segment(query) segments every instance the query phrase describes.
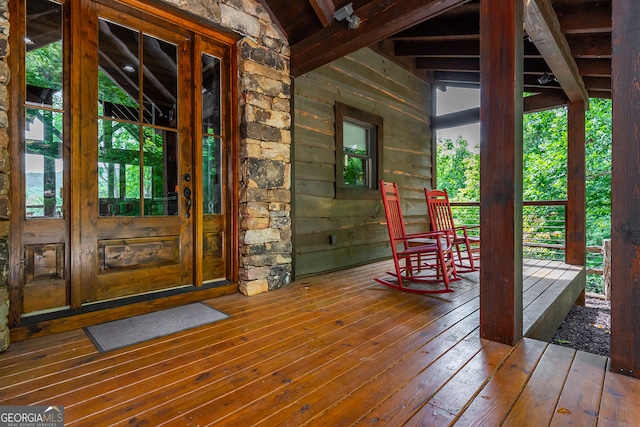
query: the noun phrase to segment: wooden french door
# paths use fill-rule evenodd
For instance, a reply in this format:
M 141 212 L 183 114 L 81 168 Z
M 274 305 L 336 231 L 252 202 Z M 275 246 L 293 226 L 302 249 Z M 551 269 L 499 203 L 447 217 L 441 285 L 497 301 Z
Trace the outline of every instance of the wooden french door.
M 85 92 L 79 96 L 86 105 L 82 107 L 91 121 L 78 116 L 79 148 L 76 158 L 78 182 L 85 183 L 78 188 L 78 208 L 80 251 L 74 251 L 76 265 L 73 277 L 82 277 L 80 284 L 81 303 L 99 301 L 193 283 L 193 183 L 191 114 L 191 53 L 187 37 L 143 19 L 127 16 L 103 6 L 96 5 L 96 41 L 85 40 L 87 54 L 81 57 Z
M 13 323 L 22 315 L 65 308 L 185 286 L 195 286 L 232 277 L 230 266 L 233 186 L 228 181 L 235 154 L 229 145 L 231 92 L 230 45 L 171 25 L 169 21 L 112 2 L 92 1 L 23 0 L 12 4 L 12 26 L 16 31 L 11 44 L 22 46 L 24 59 L 11 64 L 17 78 L 12 93 L 22 102 L 22 112 L 11 124 L 25 133 L 11 142 L 19 162 L 12 162 L 13 222 L 22 231 L 12 240 L 10 273 Z

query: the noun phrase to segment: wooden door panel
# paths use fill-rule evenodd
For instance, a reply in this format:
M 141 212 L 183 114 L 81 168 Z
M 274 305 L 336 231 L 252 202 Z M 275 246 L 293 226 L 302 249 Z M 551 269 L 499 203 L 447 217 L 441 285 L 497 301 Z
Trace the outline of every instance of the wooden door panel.
M 92 286 L 85 302 L 105 300 L 167 289 L 180 286 L 180 282 L 185 272 L 181 265 L 175 264 L 149 268 L 143 268 L 121 271 L 106 272 L 97 276 L 95 284 Z
M 224 229 L 225 225 L 224 215 L 203 215 L 203 247 L 201 264 L 203 281 L 209 281 L 223 279 L 226 277 L 226 262 L 225 237 Z
M 25 283 L 23 289 L 23 312 L 28 313 L 68 306 L 68 291 L 65 268 L 65 243 L 54 243 L 52 244 L 33 244 L 24 246 Z
M 100 260 L 100 272 L 131 270 L 141 268 L 147 268 L 165 265 L 175 265 L 180 263 L 180 236 L 161 236 L 142 238 L 136 238 L 101 240 L 98 241 L 98 252 Z

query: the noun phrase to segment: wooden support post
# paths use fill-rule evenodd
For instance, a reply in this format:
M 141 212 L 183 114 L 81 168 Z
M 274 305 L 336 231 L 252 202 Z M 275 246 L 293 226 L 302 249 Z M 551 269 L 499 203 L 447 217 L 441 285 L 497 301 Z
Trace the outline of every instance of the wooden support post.
M 521 340 L 523 330 L 522 271 L 522 122 L 523 100 L 522 74 L 523 62 L 523 2 L 519 0 L 480 1 L 480 38 L 481 104 L 480 111 L 481 133 L 480 159 L 481 163 L 480 196 L 481 251 L 480 286 L 480 337 L 514 346 Z
M 637 189 L 640 185 L 640 170 L 638 163 L 640 156 L 640 135 L 638 127 L 640 120 L 640 88 L 637 75 L 640 55 L 640 27 L 637 20 L 640 15 L 640 3 L 636 0 L 612 0 L 612 138 L 613 142 L 612 159 L 612 236 L 611 282 L 616 284 L 611 289 L 611 334 L 610 363 L 611 371 L 640 379 L 640 293 L 640 200 Z
M 586 240 L 585 236 L 586 220 L 585 159 L 585 104 L 581 101 L 568 102 L 568 150 L 567 173 L 567 195 L 566 218 L 566 248 L 565 255 L 566 263 L 584 266 L 586 261 Z

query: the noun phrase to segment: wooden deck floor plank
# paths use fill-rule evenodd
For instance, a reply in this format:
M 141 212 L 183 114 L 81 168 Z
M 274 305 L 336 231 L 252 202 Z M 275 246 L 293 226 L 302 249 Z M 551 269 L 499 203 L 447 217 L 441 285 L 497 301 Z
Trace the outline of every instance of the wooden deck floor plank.
M 349 395 L 318 415 L 310 421 L 322 420 L 327 425 L 353 425 L 365 416 L 369 422 L 393 425 L 399 423 L 398 419 L 391 416 L 388 421 L 383 418 L 377 421 L 375 416 L 367 415 L 377 408 L 380 401 L 389 400 L 390 394 L 396 389 L 398 394 L 403 392 L 405 387 L 401 389 L 386 386 L 399 379 L 406 383 L 410 383 L 408 388 L 413 399 L 406 400 L 404 404 L 411 412 L 415 412 L 427 402 L 431 396 L 447 382 L 455 372 L 459 371 L 464 366 L 479 352 L 486 343 L 481 340 L 477 329 L 453 345 L 443 353 L 437 353 L 433 355 L 403 359 L 390 370 L 368 382 L 364 387 Z M 406 420 L 407 416 L 401 412 L 398 418 Z M 415 379 L 415 371 L 421 372 Z
M 82 361 L 74 361 L 68 365 L 60 366 L 59 371 L 53 374 L 44 374 L 40 377 L 34 377 L 31 382 L 40 382 L 45 376 L 51 387 L 60 387 L 76 391 L 81 390 L 89 384 L 87 377 L 91 377 L 95 383 L 116 379 L 123 375 L 131 376 L 134 372 L 146 369 L 149 365 L 169 363 L 174 357 L 186 364 L 189 359 L 195 364 L 201 356 L 201 351 L 214 352 L 222 352 L 240 347 L 255 339 L 270 340 L 270 333 L 265 333 L 265 329 L 276 333 L 286 333 L 288 327 L 294 328 L 307 323 L 312 324 L 320 321 L 317 310 L 321 310 L 334 305 L 338 308 L 343 307 L 345 313 L 353 311 L 353 304 L 363 304 L 352 298 L 335 298 L 326 301 L 327 305 L 316 306 L 316 310 L 311 310 L 306 306 L 299 305 L 299 310 L 287 311 L 286 306 L 281 306 L 281 312 L 275 312 L 272 318 L 258 312 L 235 318 L 205 326 L 116 351 L 101 357 L 97 351 Z M 14 383 L 11 392 L 4 390 L 3 397 L 23 400 L 27 403 L 35 403 L 42 395 L 46 399 L 46 390 L 30 384 Z M 365 293 L 361 293 L 360 297 L 365 301 L 369 301 Z M 69 370 L 74 372 L 73 376 L 67 375 Z M 388 303 L 382 300 L 381 304 Z
M 280 368 L 281 365 L 315 352 L 318 345 L 346 339 L 352 334 L 359 332 L 361 326 L 371 315 L 381 322 L 395 310 L 406 311 L 413 305 L 388 303 L 385 311 L 384 301 L 380 301 L 377 307 L 363 306 L 361 311 L 347 310 L 341 314 L 330 313 L 326 322 L 315 328 L 313 321 L 301 328 L 302 337 L 288 333 L 283 334 L 281 339 L 268 339 L 264 342 L 272 347 L 267 350 L 262 348 L 251 352 L 243 351 L 241 359 L 228 362 L 223 355 L 216 353 L 196 364 L 176 369 L 170 373 L 157 369 L 144 375 L 135 384 L 127 384 L 127 393 L 122 389 L 102 396 L 107 399 L 108 407 L 127 409 L 122 414 L 127 417 L 134 417 L 142 412 L 148 417 L 167 415 L 167 411 L 171 410 L 171 402 L 179 396 L 180 411 L 187 411 L 189 407 L 196 406 L 199 399 L 203 398 L 213 402 L 217 397 L 224 396 L 238 388 Z M 96 414 L 96 409 L 102 409 L 103 401 L 88 401 L 81 404 L 87 411 L 75 411 L 82 422 L 99 425 L 107 414 Z M 141 396 L 136 392 L 139 388 L 149 391 Z M 73 405 L 66 405 L 65 410 L 74 411 Z M 342 324 L 336 324 L 336 317 L 342 320 Z M 208 389 L 211 393 L 203 394 L 202 389 Z M 110 416 L 112 422 L 118 421 Z
M 264 425 L 299 425 L 306 421 L 316 413 L 323 411 L 364 384 L 369 387 L 373 381 L 374 390 L 390 378 L 377 377 L 383 373 L 389 375 L 387 371 L 393 368 L 393 373 L 399 377 L 391 375 L 392 383 L 408 373 L 412 378 L 421 369 L 411 370 L 412 363 L 416 363 L 423 368 L 426 360 L 432 356 L 426 352 L 432 351 L 434 356 L 447 350 L 428 343 L 444 330 L 441 338 L 450 344 L 464 337 L 477 326 L 477 301 L 472 301 L 451 312 L 445 314 L 429 325 L 418 325 L 414 333 L 391 347 L 383 348 L 376 342 L 373 348 L 375 352 L 365 359 L 353 361 L 359 369 L 352 369 L 342 377 L 333 376 L 328 378 L 320 372 L 298 384 L 294 384 L 272 398 L 289 402 L 289 406 L 278 412 L 274 411 L 269 418 L 264 421 Z M 300 412 L 299 408 L 313 408 L 313 412 L 308 411 Z M 363 374 L 366 378 L 365 384 L 359 379 Z M 368 395 L 374 391 L 368 389 L 362 393 Z M 455 317 L 462 319 L 456 323 Z M 387 393 L 391 393 L 393 389 L 388 389 Z M 261 421 L 255 420 L 261 426 Z M 335 377 L 337 381 L 330 381 Z M 416 356 L 418 361 L 413 361 Z
M 569 271 L 568 265 L 564 264 L 558 265 L 552 264 L 544 270 L 544 277 L 540 277 L 534 284 L 523 291 L 523 308 L 525 309 L 544 293 L 549 287 L 554 286 L 555 282 Z
M 0 380 L 0 389 L 4 382 L 5 378 L 16 373 L 22 374 L 35 365 L 34 361 L 39 361 L 46 358 L 48 362 L 56 360 L 63 361 L 77 353 L 83 351 L 90 352 L 96 349 L 91 343 L 86 343 L 84 339 L 86 336 L 82 330 L 76 330 L 73 335 L 66 334 L 61 336 L 59 341 L 47 344 L 43 344 L 39 349 L 29 349 L 21 345 L 31 340 L 22 341 L 11 345 L 5 354 L 0 354 L 0 359 L 3 371 Z
M 0 405 L 41 404 L 65 406 L 66 425 L 121 425 L 154 426 L 160 425 L 271 426 L 388 425 L 444 425 L 479 426 L 564 424 L 567 414 L 564 409 L 597 417 L 600 426 L 636 425 L 640 415 L 640 381 L 608 372 L 598 374 L 598 366 L 589 366 L 590 357 L 578 353 L 573 360 L 547 343 L 524 338 L 490 375 L 492 363 L 470 349 L 482 342 L 476 335 L 464 335 L 477 329 L 478 273 L 465 273 L 462 280 L 453 284 L 455 292 L 434 297 L 403 293 L 375 283 L 373 279 L 390 269 L 391 261 L 384 262 L 296 281 L 286 288 L 251 297 L 236 294 L 205 300 L 213 307 L 233 315 L 230 319 L 103 354 L 91 350 L 91 343 L 81 330 L 16 342 L 0 358 Z M 561 262 L 523 260 L 525 280 L 533 285 L 543 279 L 534 276 L 545 269 L 564 268 Z M 596 401 L 599 388 L 603 395 L 598 408 Z M 457 418 L 453 415 L 462 405 L 462 414 Z M 460 397 L 450 394 L 453 389 L 460 391 Z
M 180 419 L 174 421 L 187 421 L 202 425 L 212 422 L 217 423 L 222 422 L 232 425 L 253 425 L 260 421 L 248 418 L 247 412 L 258 414 L 260 418 L 265 417 L 265 412 L 277 412 L 281 405 L 288 406 L 295 396 L 290 392 L 302 393 L 317 390 L 322 387 L 323 382 L 332 382 L 336 377 L 341 378 L 348 373 L 355 372 L 370 378 L 376 355 L 389 348 L 398 349 L 399 342 L 410 342 L 408 349 L 425 340 L 425 336 L 416 332 L 438 318 L 431 312 L 423 313 L 413 309 L 390 318 L 389 322 L 383 320 L 379 324 L 367 326 L 370 322 L 362 326 L 362 331 L 343 341 L 339 341 L 306 357 L 295 360 L 290 364 L 281 368 L 277 371 L 258 380 L 260 390 L 250 386 L 248 390 L 238 389 L 224 398 L 225 410 L 232 409 L 226 418 L 222 412 L 216 419 L 207 419 L 201 408 L 195 408 Z M 340 396 L 340 391 L 331 386 L 331 395 Z M 389 358 L 385 356 L 384 361 L 388 364 Z M 302 403 L 300 407 L 306 407 L 308 403 Z M 288 379 L 284 384 L 282 378 Z M 283 398 L 284 394 L 290 397 Z
M 635 427 L 639 425 L 640 415 L 640 404 L 638 404 L 640 393 L 640 381 L 634 378 L 607 371 L 605 377 L 603 393 L 598 420 L 597 427 Z
M 325 423 L 325 425 L 351 425 L 357 423 L 361 425 L 398 425 L 398 418 L 406 420 L 406 412 L 415 412 L 415 406 L 421 405 L 458 370 L 480 351 L 482 346 L 477 329 L 469 331 L 469 323 L 463 322 L 451 328 L 451 334 L 447 334 L 448 346 L 443 346 L 439 340 L 429 343 L 390 367 L 385 367 L 378 376 L 374 374 L 368 378 L 359 378 L 363 386 L 347 393 L 344 398 L 335 400 L 333 404 L 315 415 L 308 422 L 316 424 Z M 348 382 L 355 374 L 344 377 L 338 384 L 331 383 L 326 386 L 324 395 L 337 386 L 338 390 L 353 388 Z M 384 406 L 388 410 L 374 413 L 383 403 L 401 401 L 400 406 Z M 398 390 L 395 384 L 407 384 Z M 477 316 L 469 316 L 475 320 Z M 468 331 L 468 335 L 461 335 Z M 324 398 L 321 394 L 317 398 Z M 367 414 L 363 419 L 362 414 Z
M 551 260 L 528 260 L 523 263 L 523 293 L 524 293 L 538 282 L 546 277 L 553 269 L 554 262 Z
M 414 327 L 424 327 L 429 318 L 436 318 L 439 314 L 443 314 L 452 311 L 454 307 L 445 304 L 438 298 L 426 298 L 422 296 L 410 294 L 403 294 L 396 291 L 388 290 L 382 290 L 390 296 L 384 298 L 397 298 L 401 295 L 411 295 L 411 298 L 418 302 L 422 302 L 422 306 L 427 301 L 437 304 L 433 309 L 428 312 L 420 309 L 416 312 L 419 316 L 412 316 L 418 324 Z M 305 374 L 313 374 L 309 371 L 309 366 L 317 366 L 318 364 L 307 360 L 304 364 L 298 366 L 302 369 L 296 374 L 295 367 L 286 367 L 288 373 L 287 377 L 295 378 L 296 375 Z M 460 294 L 455 298 L 458 304 L 465 304 L 469 301 L 477 298 L 477 291 L 468 294 Z M 347 361 L 344 366 L 350 369 L 352 361 Z M 376 347 L 384 347 L 379 343 L 380 339 L 376 339 Z M 285 368 L 281 368 L 278 372 L 279 376 L 283 374 Z M 274 390 L 273 393 L 266 391 L 262 394 L 270 395 L 278 390 Z M 251 410 L 255 411 L 255 404 L 251 403 Z M 338 354 L 345 353 L 345 349 L 340 349 Z M 401 325 L 389 325 L 396 329 Z M 265 381 L 272 379 L 267 374 Z M 261 396 L 259 400 L 264 400 L 266 396 Z M 336 355 L 334 362 L 340 358 Z M 278 383 L 277 386 L 282 388 L 282 384 Z M 272 406 L 269 410 L 273 411 L 275 410 Z M 331 371 L 331 375 L 335 375 L 335 372 Z M 325 380 L 326 375 L 323 374 L 323 380 Z M 243 401 L 246 397 L 243 393 Z M 416 306 L 413 310 L 419 307 L 421 306 Z M 369 344 L 366 340 L 364 344 Z M 352 344 L 349 348 L 354 347 Z
M 430 403 L 457 416 L 463 409 L 492 377 L 501 365 L 503 361 L 513 349 L 513 347 L 496 342 L 483 340 L 484 345 L 481 351 L 477 354 L 458 372 L 430 399 Z M 421 418 L 420 414 L 416 415 Z
M 57 334 L 42 337 L 37 340 L 28 340 L 12 343 L 6 351 L 0 354 L 4 366 L 9 366 L 15 363 L 19 363 L 24 360 L 33 360 L 40 355 L 44 355 L 54 353 L 65 350 L 69 343 L 73 343 L 80 337 L 84 335 L 82 329 L 75 329 L 75 330 L 64 332 Z
M 593 408 L 599 408 L 602 395 L 607 358 L 599 355 L 578 351 L 571 367 L 569 375 L 565 384 L 550 425 L 552 427 L 560 427 L 569 425 L 578 426 L 595 426 L 598 418 Z
M 497 426 L 501 425 L 539 361 L 548 344 L 540 341 L 524 338 L 514 349 L 496 373 L 475 397 L 459 416 L 456 425 L 465 426 Z
M 526 425 L 545 426 L 549 424 L 556 408 L 561 392 L 567 377 L 576 352 L 575 350 L 555 345 L 549 345 L 542 356 L 540 361 L 534 370 L 528 382 L 502 425 L 506 427 L 510 426 L 519 427 Z
M 253 319 L 253 315 L 247 315 L 246 321 L 250 318 L 255 321 L 250 323 L 240 322 L 244 326 L 225 330 L 223 326 L 207 333 L 205 329 L 195 337 L 187 331 L 163 339 L 164 345 L 149 344 L 145 353 L 142 348 L 137 351 L 142 357 L 130 358 L 129 353 L 115 354 L 111 357 L 103 357 L 100 365 L 84 372 L 86 376 L 91 376 L 92 382 L 85 378 L 77 378 L 77 384 L 65 384 L 66 388 L 75 391 L 89 384 L 97 385 L 103 382 L 109 383 L 132 379 L 137 375 L 144 377 L 144 371 L 156 368 L 161 370 L 163 365 L 171 365 L 172 361 L 180 362 L 176 365 L 183 368 L 198 364 L 201 358 L 213 354 L 244 351 L 243 355 L 248 355 L 279 342 L 276 336 L 296 336 L 295 330 L 312 336 L 315 329 L 335 320 L 330 314 L 313 311 L 306 311 L 300 316 L 290 318 L 287 323 L 286 318 L 271 324 L 266 321 L 261 328 L 252 329 L 249 325 L 259 323 L 259 319 Z M 336 302 L 335 310 L 337 314 L 348 314 L 356 311 L 348 299 Z M 375 311 L 378 307 L 372 303 L 371 311 Z M 371 301 L 363 295 L 365 303 Z M 388 304 L 384 300 L 378 304 Z

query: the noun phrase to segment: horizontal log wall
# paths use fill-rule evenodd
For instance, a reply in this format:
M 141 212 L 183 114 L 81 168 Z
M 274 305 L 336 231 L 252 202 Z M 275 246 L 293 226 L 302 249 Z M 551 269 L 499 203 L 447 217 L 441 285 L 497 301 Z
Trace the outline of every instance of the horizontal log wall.
M 429 126 L 431 106 L 431 90 L 428 84 L 369 49 L 364 49 L 295 79 L 294 164 L 295 190 L 295 273 L 297 278 L 323 272 L 346 268 L 391 256 L 383 209 L 379 198 L 372 200 L 353 200 L 336 198 L 335 183 L 335 121 L 334 106 L 337 101 L 383 117 L 384 170 L 381 178 L 398 183 L 406 220 L 410 231 L 427 230 L 428 218 L 422 189 L 431 182 L 431 132 Z

